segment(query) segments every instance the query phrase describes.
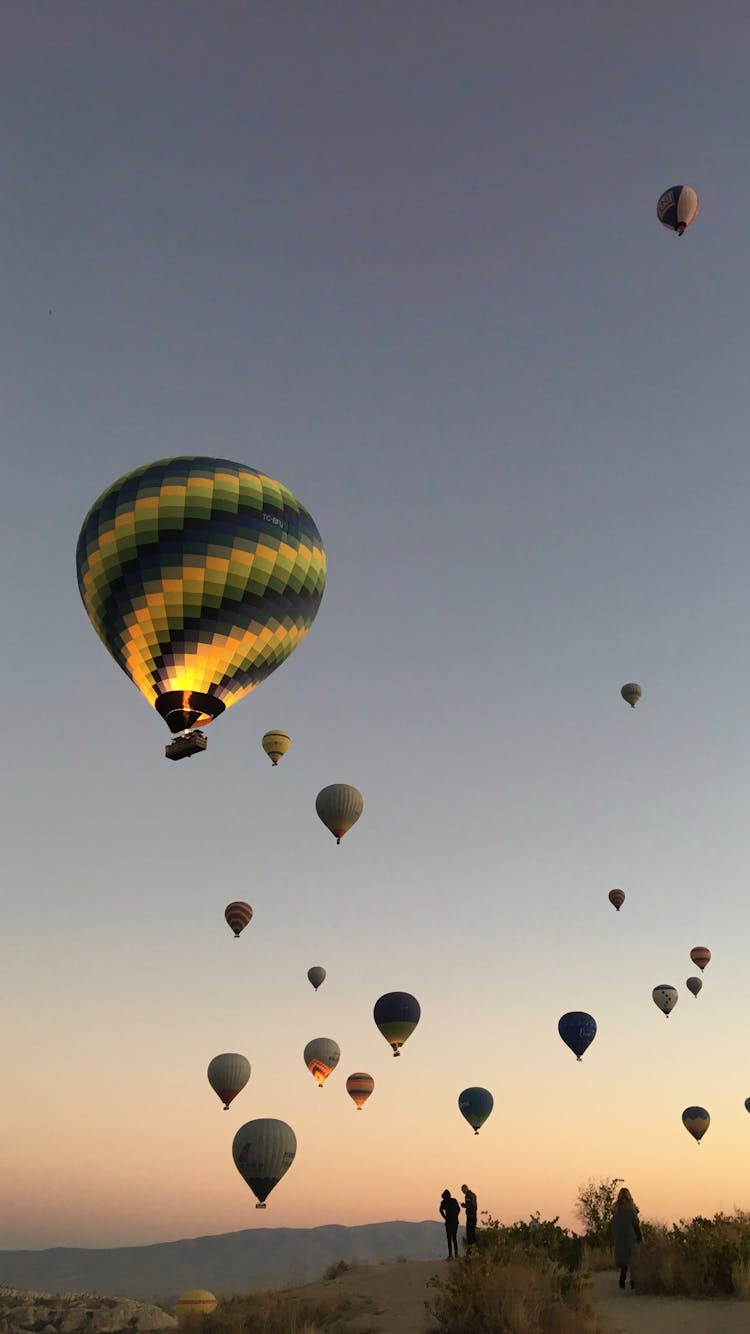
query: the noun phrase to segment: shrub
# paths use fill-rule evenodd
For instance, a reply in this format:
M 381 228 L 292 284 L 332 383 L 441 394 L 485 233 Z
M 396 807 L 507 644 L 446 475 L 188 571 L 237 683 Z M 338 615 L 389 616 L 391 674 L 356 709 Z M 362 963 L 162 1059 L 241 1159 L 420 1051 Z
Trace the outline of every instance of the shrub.
M 697 1217 L 669 1227 L 644 1225 L 644 1243 L 637 1257 L 637 1283 L 642 1290 L 656 1293 L 714 1297 L 730 1295 L 750 1299 L 750 1214 L 738 1210 L 732 1215 L 718 1213 L 711 1219 Z
M 449 1277 L 430 1280 L 438 1294 L 431 1312 L 440 1329 L 455 1334 L 594 1334 L 597 1326 L 582 1299 L 583 1280 L 541 1252 L 525 1251 L 519 1243 L 514 1248 L 504 1243 L 502 1252 L 488 1247 L 478 1248 L 452 1266 Z
M 586 1240 L 595 1247 L 611 1246 L 611 1222 L 619 1186 L 623 1183 L 621 1178 L 600 1178 L 598 1181 L 591 1179 L 579 1188 L 575 1209 L 578 1218 L 584 1228 Z
M 585 1243 L 581 1237 L 558 1225 L 558 1218 L 543 1221 L 538 1212 L 531 1216 L 528 1222 L 520 1221 L 506 1227 L 488 1215 L 482 1215 L 486 1221 L 477 1235 L 477 1246 L 480 1252 L 490 1252 L 499 1259 L 518 1250 L 529 1256 L 542 1255 L 556 1262 L 566 1270 L 572 1271 L 580 1268 Z
M 334 1292 L 325 1298 L 298 1297 L 291 1294 L 264 1292 L 254 1292 L 221 1299 L 215 1312 L 200 1319 L 200 1334 L 338 1334 L 347 1328 L 348 1318 L 365 1310 L 366 1303 L 355 1304 L 352 1300 Z
M 334 1280 L 342 1274 L 346 1272 L 351 1268 L 350 1264 L 342 1260 L 338 1260 L 329 1264 L 322 1276 L 324 1280 Z

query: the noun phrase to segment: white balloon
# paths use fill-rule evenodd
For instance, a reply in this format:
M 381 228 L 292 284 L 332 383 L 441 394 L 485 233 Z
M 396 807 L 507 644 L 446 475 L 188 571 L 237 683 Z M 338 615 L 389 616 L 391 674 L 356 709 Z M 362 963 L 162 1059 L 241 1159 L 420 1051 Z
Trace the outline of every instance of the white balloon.
M 654 1002 L 657 1006 L 667 1017 L 678 1001 L 678 993 L 676 988 L 667 984 L 661 984 L 653 989 L 652 996 Z

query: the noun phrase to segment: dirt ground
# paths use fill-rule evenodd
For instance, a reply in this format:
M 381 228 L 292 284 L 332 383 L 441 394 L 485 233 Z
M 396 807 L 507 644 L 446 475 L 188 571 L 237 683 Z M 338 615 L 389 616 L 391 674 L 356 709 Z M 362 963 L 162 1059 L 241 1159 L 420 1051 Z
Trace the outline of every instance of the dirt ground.
M 367 1331 L 389 1334 L 426 1334 L 435 1328 L 426 1308 L 435 1292 L 427 1286 L 430 1276 L 444 1274 L 446 1261 L 413 1261 L 408 1262 L 354 1266 L 332 1281 L 320 1281 L 295 1290 L 295 1296 L 318 1296 L 337 1291 L 363 1304 L 363 1309 L 347 1323 L 347 1334 L 363 1334 Z M 750 1303 L 733 1300 L 704 1301 L 680 1298 L 655 1297 L 618 1289 L 616 1271 L 594 1274 L 589 1294 L 590 1303 L 599 1317 L 602 1334 L 747 1334 L 750 1329 Z

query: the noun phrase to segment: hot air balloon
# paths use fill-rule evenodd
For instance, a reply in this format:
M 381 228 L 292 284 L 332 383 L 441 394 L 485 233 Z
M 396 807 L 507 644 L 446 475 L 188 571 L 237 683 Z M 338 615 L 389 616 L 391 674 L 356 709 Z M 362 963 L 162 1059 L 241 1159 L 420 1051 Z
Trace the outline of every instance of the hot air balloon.
M 245 1124 L 237 1132 L 232 1143 L 232 1155 L 237 1169 L 258 1200 L 255 1208 L 266 1208 L 265 1200 L 293 1163 L 297 1147 L 296 1135 L 288 1124 L 277 1119 L 255 1119 Z
M 326 978 L 326 970 L 321 966 L 313 966 L 308 970 L 307 977 L 316 992 Z
M 311 1040 L 305 1047 L 303 1057 L 306 1065 L 317 1082 L 320 1088 L 339 1063 L 341 1053 L 338 1044 L 330 1038 L 322 1037 Z
M 356 1072 L 348 1077 L 346 1081 L 346 1091 L 355 1103 L 358 1111 L 362 1109 L 364 1103 L 370 1096 L 374 1089 L 374 1080 L 371 1075 L 363 1072 Z
M 473 1129 L 476 1135 L 492 1111 L 495 1102 L 492 1095 L 488 1090 L 481 1087 L 469 1087 L 460 1094 L 458 1100 L 458 1106 L 461 1113 Z
M 89 618 L 106 648 L 174 733 L 184 733 L 166 752 L 174 760 L 205 747 L 205 737 L 195 733 L 250 692 L 285 660 L 308 631 L 316 615 L 325 587 L 326 561 L 322 540 L 312 517 L 288 489 L 255 469 L 222 458 L 183 456 L 159 461 L 140 467 L 117 481 L 101 495 L 85 518 L 78 541 L 76 558 L 79 589 Z
M 685 1109 L 682 1114 L 682 1120 L 685 1127 L 692 1136 L 699 1142 L 709 1127 L 710 1123 L 710 1115 L 704 1108 L 697 1106 L 693 1106 Z
M 421 1015 L 421 1009 L 419 1003 L 413 995 L 403 992 L 391 992 L 380 997 L 374 1007 L 374 1021 L 380 1032 L 393 1049 L 394 1056 L 399 1056 L 401 1047 L 417 1026 Z
M 744 1105 L 746 1110 L 750 1113 L 750 1097 L 745 1099 Z
M 637 683 L 631 682 L 622 686 L 620 693 L 623 698 L 633 709 L 642 695 L 642 687 Z
M 690 960 L 702 971 L 705 969 L 711 958 L 711 952 L 706 946 L 698 946 L 690 950 Z
M 596 1022 L 592 1016 L 585 1012 L 568 1012 L 561 1017 L 558 1023 L 558 1032 L 563 1041 L 574 1052 L 579 1062 L 596 1035 L 597 1029 Z
M 253 910 L 251 906 L 243 901 L 234 901 L 227 905 L 225 911 L 225 918 L 228 924 L 233 931 L 235 938 L 239 938 L 241 932 L 249 923 L 253 915 Z
M 319 792 L 316 798 L 316 810 L 320 819 L 336 838 L 337 845 L 349 829 L 356 823 L 362 812 L 364 803 L 362 794 L 354 786 L 338 783 L 326 787 Z
M 245 1056 L 237 1053 L 224 1053 L 213 1057 L 208 1066 L 207 1075 L 210 1086 L 224 1104 L 224 1109 L 228 1110 L 230 1103 L 245 1086 L 250 1078 L 251 1070 L 250 1063 Z
M 665 1015 L 668 1018 L 671 1011 L 677 1003 L 678 999 L 678 993 L 676 988 L 668 984 L 660 984 L 653 989 L 652 994 L 652 999 L 657 1006 Z
M 701 978 L 697 977 L 689 977 L 686 981 L 686 987 L 696 998 L 701 989 L 703 984 Z
M 609 892 L 608 897 L 609 901 L 613 904 L 618 912 L 625 900 L 625 894 L 620 888 L 614 888 Z
M 700 206 L 699 197 L 695 190 L 688 186 L 679 185 L 670 188 L 661 195 L 657 204 L 657 216 L 662 225 L 682 236 L 687 227 L 694 222 L 698 214 Z
M 182 1328 L 213 1312 L 217 1306 L 217 1297 L 207 1290 L 195 1289 L 186 1292 L 177 1300 L 175 1311 L 178 1326 Z
M 276 767 L 280 758 L 282 758 L 289 750 L 291 743 L 291 738 L 284 732 L 277 730 L 273 730 L 264 734 L 262 741 L 262 748 L 271 760 L 274 767 Z

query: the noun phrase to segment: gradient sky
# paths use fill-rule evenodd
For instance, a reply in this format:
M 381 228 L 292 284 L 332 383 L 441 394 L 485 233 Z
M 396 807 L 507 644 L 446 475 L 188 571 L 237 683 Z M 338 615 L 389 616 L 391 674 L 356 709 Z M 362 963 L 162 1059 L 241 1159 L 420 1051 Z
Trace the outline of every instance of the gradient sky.
M 625 1177 L 646 1217 L 666 1220 L 748 1203 L 748 694 L 748 144 L 747 3 L 451 0 L 128 0 L 128 4 L 6 0 L 0 53 L 2 490 L 4 670 L 3 1154 L 0 1246 L 138 1244 L 243 1228 L 436 1217 L 440 1190 L 469 1181 L 484 1208 L 508 1222 L 537 1210 L 571 1224 L 577 1188 L 591 1176 Z M 313 513 L 329 552 L 328 590 L 308 639 L 270 680 L 209 729 L 208 754 L 175 766 L 162 758 L 168 732 L 96 640 L 78 596 L 73 555 L 82 518 L 100 492 L 133 466 L 176 453 L 216 453 L 257 467 L 287 484 Z M 229 1146 L 237 1126 L 256 1116 L 281 1116 L 297 1131 L 298 1159 L 261 1214 L 234 1167 Z M 372 1021 L 373 1001 L 391 988 L 414 992 L 424 1015 L 397 1066 Z M 316 791 L 334 781 L 355 783 L 366 797 L 362 820 L 338 849 L 314 813 Z M 252 1061 L 252 1081 L 226 1114 L 205 1080 L 211 1056 L 235 1049 Z M 656 198 L 676 182 L 700 191 L 702 214 L 682 241 L 657 224 Z M 600 1034 L 580 1065 L 557 1037 L 558 1016 L 578 1007 L 595 1014 Z M 342 1062 L 321 1093 L 301 1061 L 305 1042 L 321 1034 L 340 1041 Z M 478 1138 L 459 1115 L 456 1097 L 470 1083 L 492 1090 L 496 1109 Z M 343 1091 L 350 1071 L 370 1070 L 377 1089 L 361 1115 Z M 268 727 L 289 730 L 293 748 L 275 771 L 259 748 Z M 694 944 L 714 952 L 697 1002 L 684 990 Z M 234 943 L 222 911 L 237 896 L 254 905 L 252 926 Z M 680 1123 L 684 1106 L 707 1106 L 712 1126 L 699 1149 Z M 681 991 L 668 1023 L 650 999 L 664 981 Z M 644 685 L 634 713 L 618 697 L 627 679 Z M 314 962 L 329 970 L 317 995 L 305 978 Z M 619 915 L 606 899 L 615 884 L 628 895 Z

